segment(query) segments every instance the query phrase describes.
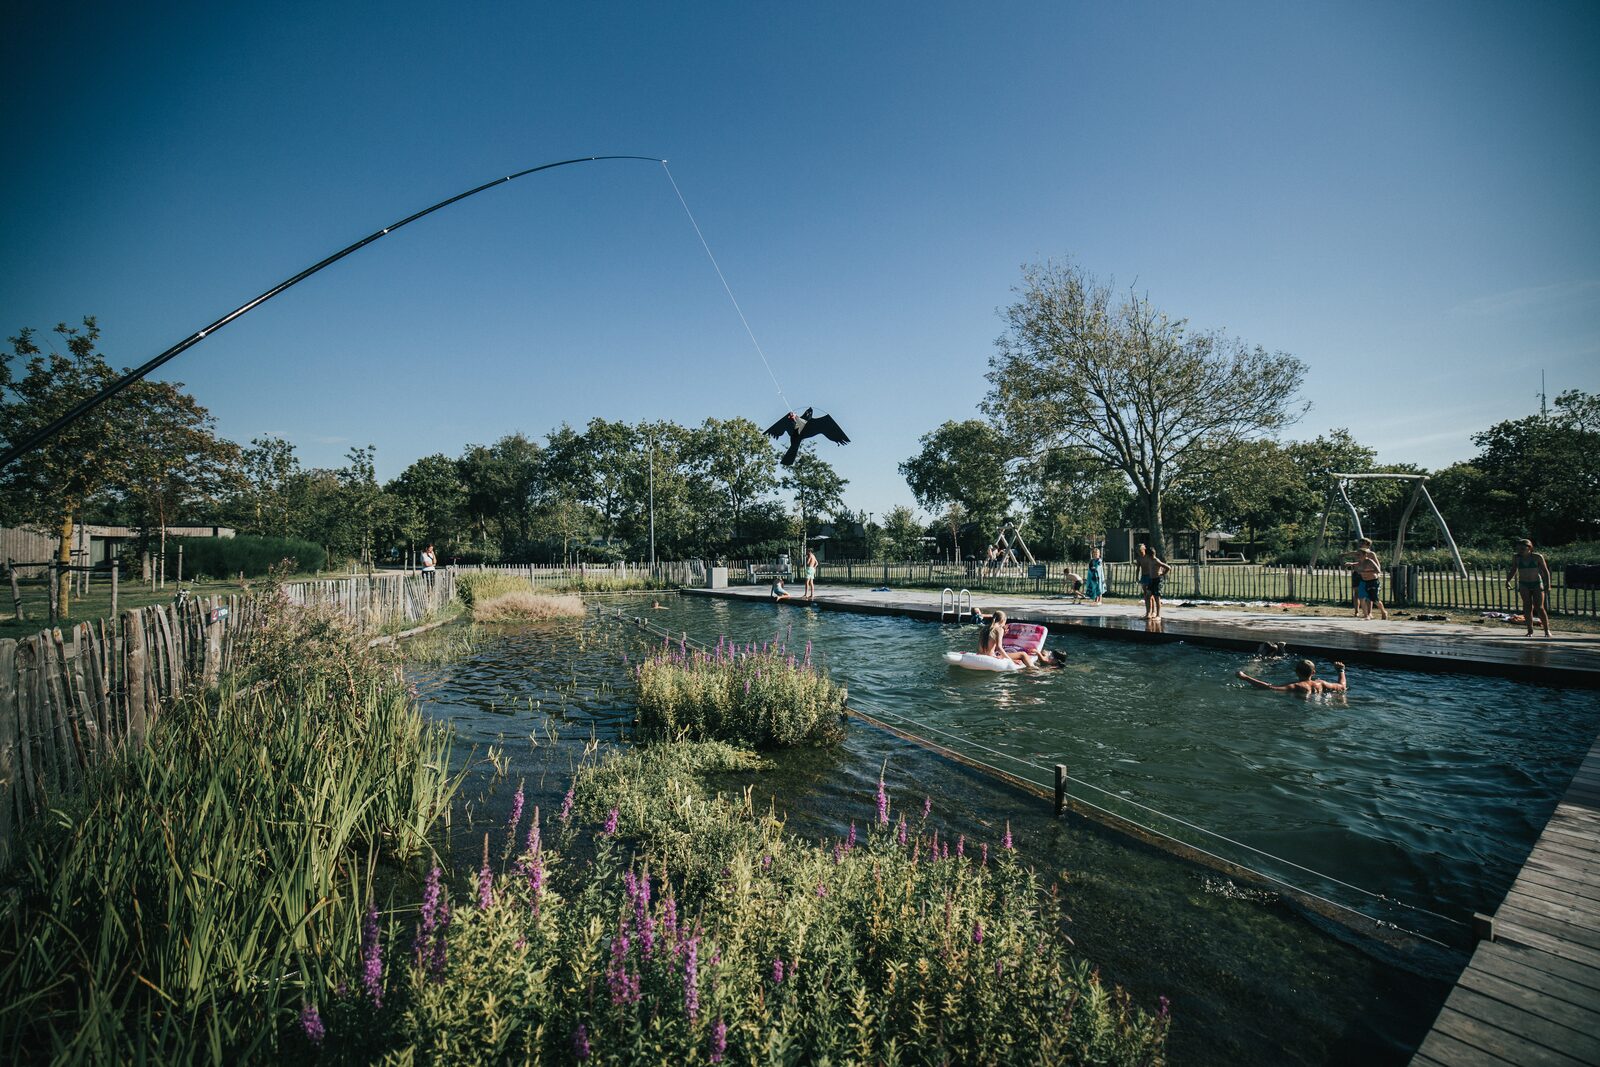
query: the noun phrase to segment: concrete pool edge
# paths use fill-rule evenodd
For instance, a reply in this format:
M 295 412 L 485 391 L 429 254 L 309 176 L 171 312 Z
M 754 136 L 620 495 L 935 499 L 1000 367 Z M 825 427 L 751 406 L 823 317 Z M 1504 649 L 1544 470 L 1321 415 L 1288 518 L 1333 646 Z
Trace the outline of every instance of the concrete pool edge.
M 1135 608 L 1118 605 L 1088 606 L 1068 601 L 1008 595 L 984 595 L 981 608 L 1005 610 L 1012 621 L 1047 624 L 1053 631 L 1133 641 L 1166 642 L 1184 641 L 1242 652 L 1254 652 L 1264 643 L 1285 643 L 1290 650 L 1315 656 L 1418 671 L 1468 673 L 1572 688 L 1600 688 L 1600 635 L 1562 634 L 1555 644 L 1539 639 L 1522 641 L 1496 631 L 1467 631 L 1463 626 L 1445 627 L 1397 621 L 1382 628 L 1352 619 L 1205 610 L 1204 617 L 1187 608 L 1152 630 Z M 805 602 L 795 598 L 778 605 L 904 617 L 939 623 L 939 594 L 930 590 L 892 590 L 885 593 L 834 587 Z M 713 589 L 682 587 L 680 594 L 738 601 L 772 603 L 764 587 Z

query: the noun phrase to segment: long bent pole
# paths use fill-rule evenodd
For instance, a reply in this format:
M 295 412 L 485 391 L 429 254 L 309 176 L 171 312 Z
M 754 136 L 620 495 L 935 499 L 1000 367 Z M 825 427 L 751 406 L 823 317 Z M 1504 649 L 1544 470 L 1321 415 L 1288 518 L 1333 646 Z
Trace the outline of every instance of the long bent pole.
M 606 155 L 570 159 L 536 166 L 490 181 L 444 200 L 383 228 L 340 250 L 266 291 L 174 345 L 85 400 L 30 436 L 6 449 L 0 460 L 0 470 L 33 450 L 72 423 L 196 344 L 212 333 L 335 262 L 398 229 L 441 209 L 494 187 L 533 173 L 577 163 L 610 160 L 637 160 L 662 163 L 667 161 L 654 157 L 631 155 Z

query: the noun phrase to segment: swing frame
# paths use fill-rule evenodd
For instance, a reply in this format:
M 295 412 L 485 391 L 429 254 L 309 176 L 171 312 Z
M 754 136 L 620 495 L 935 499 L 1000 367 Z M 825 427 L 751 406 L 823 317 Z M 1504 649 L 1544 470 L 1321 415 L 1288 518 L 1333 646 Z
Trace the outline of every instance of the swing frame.
M 1426 501 L 1449 548 L 1455 563 L 1457 577 L 1466 578 L 1466 571 L 1457 546 L 1445 519 L 1426 488 L 1427 475 L 1396 473 L 1351 473 L 1329 472 L 1327 476 L 1333 480 L 1326 497 L 1319 531 L 1311 556 L 1310 567 L 1314 569 L 1324 548 L 1329 517 L 1337 494 L 1351 518 L 1355 540 L 1360 541 L 1364 536 L 1360 516 L 1348 494 L 1349 483 L 1360 480 L 1399 480 L 1413 482 L 1413 488 L 1399 522 L 1399 527 L 1395 541 L 1390 566 L 1396 567 L 1400 565 L 1405 543 L 1406 530 L 1419 501 Z

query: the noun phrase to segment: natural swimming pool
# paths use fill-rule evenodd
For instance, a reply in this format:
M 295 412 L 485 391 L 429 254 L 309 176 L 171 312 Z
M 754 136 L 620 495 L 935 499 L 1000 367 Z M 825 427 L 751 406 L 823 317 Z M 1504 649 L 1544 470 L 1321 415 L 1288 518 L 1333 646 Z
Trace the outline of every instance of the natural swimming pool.
M 697 640 L 782 638 L 798 650 L 809 641 L 860 704 L 893 708 L 1041 764 L 1067 762 L 1073 774 L 1355 882 L 1452 912 L 1498 899 L 1600 718 L 1593 695 L 1486 680 L 1353 669 L 1356 690 L 1345 704 L 1306 705 L 1278 695 L 1247 691 L 1231 678 L 1242 657 L 1206 649 L 1068 638 L 1073 667 L 1054 675 L 978 675 L 947 668 L 940 653 L 973 641 L 976 632 L 902 619 L 672 597 L 662 612 L 637 599 L 614 606 Z M 1320 1062 L 1353 1057 L 1402 1062 L 1431 1020 L 1445 992 L 1438 960 L 1406 959 L 1351 946 L 1268 900 L 1092 826 L 1052 819 L 1047 805 L 871 728 L 853 727 L 837 749 L 788 753 L 754 787 L 778 799 L 792 829 L 808 837 L 836 834 L 869 812 L 880 769 L 900 804 L 929 796 L 951 831 L 993 841 L 1009 819 L 1029 860 L 1071 875 L 1061 884 L 1081 950 L 1144 1001 L 1171 994 L 1180 1024 L 1174 1032 L 1174 1062 Z M 510 773 L 456 825 L 462 860 L 472 863 L 475 821 L 496 822 L 518 777 L 529 778 L 530 803 L 558 803 L 571 764 L 592 736 L 602 744 L 625 734 L 633 709 L 621 656 L 650 640 L 632 627 L 593 612 L 588 619 L 497 631 L 460 662 L 415 671 L 430 712 L 455 722 L 465 750 L 497 745 Z

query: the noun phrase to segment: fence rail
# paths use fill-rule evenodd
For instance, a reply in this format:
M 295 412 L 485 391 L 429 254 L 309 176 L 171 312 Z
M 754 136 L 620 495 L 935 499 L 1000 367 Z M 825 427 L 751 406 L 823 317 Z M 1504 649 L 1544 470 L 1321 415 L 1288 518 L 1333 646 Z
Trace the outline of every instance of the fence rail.
M 488 564 L 464 565 L 454 569 L 460 572 L 482 572 L 505 573 L 527 576 L 535 587 L 564 585 L 576 582 L 612 580 L 631 581 L 650 581 L 675 585 L 703 585 L 706 578 L 705 563 L 700 560 L 660 561 L 654 564 L 623 561 L 599 564 L 591 563 L 566 565 L 524 564 Z
M 1352 596 L 1351 572 L 1344 568 L 1186 563 L 1174 565 L 1162 586 L 1166 599 L 1311 604 L 1350 604 Z M 1071 595 L 1072 573 L 1083 575 L 1086 564 L 1043 563 L 1044 578 L 1028 578 L 1026 568 L 1008 568 L 995 572 L 978 563 L 953 563 L 946 561 L 877 562 L 842 560 L 819 563 L 818 581 L 828 583 L 968 588 L 975 592 Z M 1465 577 L 1403 565 L 1385 573 L 1381 596 L 1386 606 L 1397 607 L 1515 614 L 1521 610 L 1520 592 L 1508 586 L 1505 570 L 1469 569 Z M 1555 570 L 1547 601 L 1551 615 L 1600 617 L 1600 591 L 1568 586 L 1564 570 Z M 1103 564 L 1107 597 L 1140 597 L 1137 568 L 1128 562 Z M 748 563 L 740 560 L 730 564 L 730 581 L 748 583 Z
M 262 624 L 261 602 L 253 596 L 195 597 L 179 603 L 132 609 L 113 617 L 48 630 L 20 640 L 0 638 L 0 870 L 9 864 L 17 835 L 75 790 L 92 767 L 122 751 L 142 745 L 161 710 L 189 684 L 212 685 L 236 664 L 241 635 Z M 444 607 L 454 592 L 454 576 L 442 571 L 431 583 L 419 575 L 366 576 L 330 581 L 295 582 L 284 587 L 292 603 L 333 608 L 358 626 L 374 629 L 419 619 Z

